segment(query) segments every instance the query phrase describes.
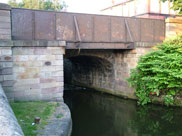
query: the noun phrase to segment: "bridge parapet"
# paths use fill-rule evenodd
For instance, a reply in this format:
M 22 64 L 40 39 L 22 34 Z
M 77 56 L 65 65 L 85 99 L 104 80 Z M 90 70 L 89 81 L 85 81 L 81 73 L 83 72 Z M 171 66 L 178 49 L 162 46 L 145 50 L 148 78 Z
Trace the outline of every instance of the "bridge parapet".
M 139 42 L 160 42 L 164 39 L 165 35 L 165 20 L 146 19 L 136 18 L 131 18 L 115 16 L 108 16 L 87 14 L 69 13 L 62 12 L 44 11 L 40 10 L 18 9 L 13 8 L 11 11 L 12 15 L 12 34 L 13 40 L 62 40 L 67 41 L 67 49 L 73 49 L 79 47 L 79 48 L 92 49 L 96 48 L 105 49 L 110 48 L 117 49 L 130 49 L 135 47 L 130 43 Z

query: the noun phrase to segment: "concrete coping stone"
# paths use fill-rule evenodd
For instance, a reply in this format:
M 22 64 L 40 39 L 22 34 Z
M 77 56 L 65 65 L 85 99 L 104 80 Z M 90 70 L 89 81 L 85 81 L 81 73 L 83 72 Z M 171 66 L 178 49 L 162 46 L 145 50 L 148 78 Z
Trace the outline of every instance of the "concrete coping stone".
M 150 48 L 156 46 L 158 44 L 163 43 L 161 42 L 135 42 L 135 48 L 139 47 L 146 48 Z
M 182 22 L 182 18 L 168 18 L 164 21 L 167 23 L 176 23 L 181 24 Z
M 7 4 L 3 3 L 0 3 L 0 10 L 11 10 L 11 6 Z
M 54 40 L 56 41 L 39 40 L 12 40 L 14 41 L 8 40 L 10 41 L 6 40 L 8 41 L 0 41 L 0 47 L 57 47 L 66 46 L 66 42 L 64 41 L 58 41 Z
M 1 84 L 0 87 L 0 136 L 24 136 L 23 132 L 11 108 L 8 101 L 3 89 L 2 88 Z
M 71 136 L 72 126 L 71 112 L 70 111 L 67 105 L 63 102 L 59 102 L 59 106 L 55 108 L 57 109 L 56 110 L 48 121 L 48 123 L 45 127 L 45 128 L 40 130 L 36 130 L 36 131 L 38 134 L 38 136 Z

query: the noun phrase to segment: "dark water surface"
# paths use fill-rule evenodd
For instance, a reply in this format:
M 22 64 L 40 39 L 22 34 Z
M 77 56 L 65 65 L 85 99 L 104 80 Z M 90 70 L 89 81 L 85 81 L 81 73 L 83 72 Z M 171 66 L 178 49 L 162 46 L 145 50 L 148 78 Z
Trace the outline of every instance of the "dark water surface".
M 65 91 L 64 98 L 65 102 L 69 107 L 71 111 L 73 122 L 73 127 L 72 136 L 182 136 L 182 108 L 171 108 L 154 105 L 144 106 L 145 107 L 137 106 L 136 101 L 126 100 L 106 94 L 102 94 L 97 92 L 85 90 L 78 91 Z

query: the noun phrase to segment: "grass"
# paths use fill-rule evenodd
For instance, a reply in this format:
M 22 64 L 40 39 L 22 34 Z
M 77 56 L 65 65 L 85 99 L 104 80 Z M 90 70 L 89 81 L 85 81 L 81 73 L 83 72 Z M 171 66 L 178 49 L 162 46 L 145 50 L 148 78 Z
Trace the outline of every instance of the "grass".
M 25 135 L 26 136 L 35 136 L 38 134 L 34 132 L 36 130 L 44 128 L 44 127 L 48 122 L 46 121 L 51 115 L 55 110 L 56 106 L 56 103 L 44 102 L 11 102 L 10 104 L 20 125 Z M 40 117 L 41 119 L 39 124 L 32 125 L 33 122 L 34 124 L 34 118 L 36 117 Z

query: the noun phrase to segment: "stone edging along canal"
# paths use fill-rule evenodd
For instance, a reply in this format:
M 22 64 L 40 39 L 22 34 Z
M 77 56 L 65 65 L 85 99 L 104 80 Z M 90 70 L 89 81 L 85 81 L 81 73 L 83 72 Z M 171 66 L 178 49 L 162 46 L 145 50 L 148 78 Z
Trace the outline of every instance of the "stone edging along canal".
M 71 136 L 72 126 L 71 112 L 70 111 L 67 105 L 63 102 L 59 102 L 59 106 L 57 108 L 56 106 L 56 111 L 52 114 L 50 119 L 48 120 L 48 124 L 43 128 L 45 129 L 35 131 L 39 133 L 39 135 L 37 136 Z
M 12 110 L 10 106 L 7 98 L 1 86 L 1 83 L 0 86 L 0 136 L 24 136 L 23 132 L 15 116 L 13 111 Z

